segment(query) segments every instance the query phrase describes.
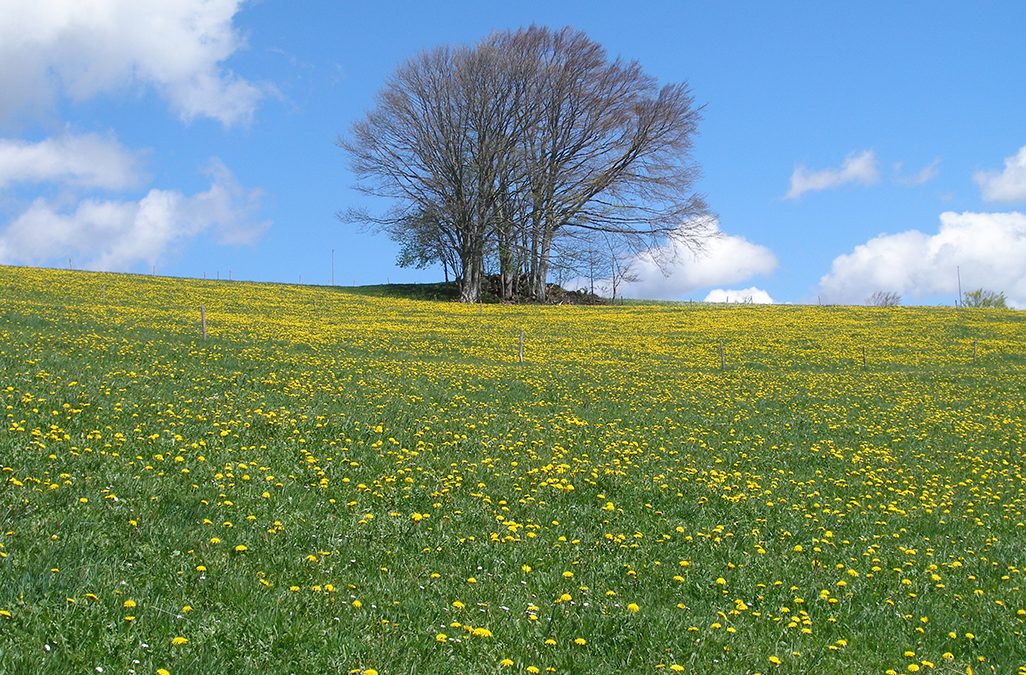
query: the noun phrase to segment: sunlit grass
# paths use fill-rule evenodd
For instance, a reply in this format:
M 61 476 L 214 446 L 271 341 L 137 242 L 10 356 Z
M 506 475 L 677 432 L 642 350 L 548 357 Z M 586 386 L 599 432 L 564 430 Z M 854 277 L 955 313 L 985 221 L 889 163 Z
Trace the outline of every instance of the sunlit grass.
M 208 672 L 259 669 L 275 672 L 676 672 L 1013 672 L 1026 666 L 1024 437 L 1026 430 L 1026 320 L 1012 311 L 677 305 L 586 307 L 469 306 L 357 295 L 330 289 L 0 268 L 0 405 L 0 672 Z M 525 365 L 516 365 L 519 330 L 526 331 Z M 205 307 L 209 339 L 200 339 L 199 306 Z

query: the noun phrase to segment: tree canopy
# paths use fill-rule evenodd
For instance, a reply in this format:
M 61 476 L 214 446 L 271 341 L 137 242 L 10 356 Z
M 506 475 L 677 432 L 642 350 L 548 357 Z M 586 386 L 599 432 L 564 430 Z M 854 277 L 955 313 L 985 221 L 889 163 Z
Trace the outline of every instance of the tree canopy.
M 494 33 L 473 47 L 440 47 L 421 53 L 400 66 L 384 85 L 373 108 L 338 144 L 349 155 L 359 191 L 391 200 L 391 207 L 383 216 L 352 210 L 339 214 L 343 220 L 372 223 L 401 244 L 400 263 L 416 265 L 440 264 L 459 281 L 461 301 L 477 301 L 486 271 L 499 273 L 503 299 L 522 294 L 545 301 L 547 280 L 554 266 L 572 266 L 583 250 L 635 253 L 671 239 L 697 250 L 713 232 L 709 227 L 704 200 L 692 190 L 698 171 L 690 156 L 700 114 L 686 83 L 660 85 L 635 62 L 609 58 L 604 49 L 578 30 L 535 27 Z M 617 260 L 609 265 L 616 277 Z

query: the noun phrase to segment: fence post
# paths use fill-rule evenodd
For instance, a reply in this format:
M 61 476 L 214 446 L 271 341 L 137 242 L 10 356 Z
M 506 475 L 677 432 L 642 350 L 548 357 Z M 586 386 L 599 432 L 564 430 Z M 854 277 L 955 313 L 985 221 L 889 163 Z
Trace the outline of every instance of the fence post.
M 519 340 L 518 352 L 519 364 L 523 365 L 524 361 L 524 330 L 520 329 Z
M 205 314 L 205 305 L 201 304 L 201 330 L 202 338 L 205 342 L 207 335 Z
M 721 370 L 725 370 L 725 360 L 724 345 L 723 340 L 719 340 L 719 348 L 720 366 Z

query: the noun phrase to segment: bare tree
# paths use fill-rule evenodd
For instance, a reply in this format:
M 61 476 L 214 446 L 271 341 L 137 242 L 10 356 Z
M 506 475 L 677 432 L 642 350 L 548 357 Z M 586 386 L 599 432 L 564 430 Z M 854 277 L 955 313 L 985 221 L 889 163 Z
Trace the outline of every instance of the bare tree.
M 902 298 L 898 293 L 889 291 L 876 291 L 866 301 L 867 305 L 877 307 L 892 307 L 900 305 Z
M 472 49 L 437 48 L 402 65 L 380 93 L 376 107 L 338 144 L 349 154 L 361 191 L 394 200 L 393 209 L 384 217 L 373 218 L 362 212 L 346 212 L 343 219 L 368 221 L 399 237 L 414 213 L 430 213 L 439 233 L 428 240 L 442 242 L 451 249 L 464 302 L 479 298 L 486 254 L 497 259 L 503 299 L 511 297 L 522 279 L 530 296 L 545 301 L 548 275 L 560 239 L 584 231 L 614 238 L 636 252 L 670 239 L 696 250 L 711 234 L 702 198 L 691 191 L 697 172 L 689 153 L 700 115 L 685 84 L 659 86 L 636 62 L 610 61 L 603 48 L 581 32 L 568 28 L 557 31 L 533 26 L 519 31 L 494 33 Z
M 529 186 L 519 197 L 527 200 L 524 243 L 529 253 L 529 290 L 535 299 L 544 300 L 548 268 L 555 239 L 568 229 L 583 229 L 629 239 L 637 250 L 671 237 L 695 249 L 710 233 L 704 220 L 695 217 L 705 212 L 704 201 L 690 190 L 697 174 L 688 157 L 700 114 L 685 84 L 658 88 L 654 79 L 644 74 L 637 62 L 609 61 L 604 49 L 581 32 L 567 27 L 559 31 L 533 26 L 517 32 L 495 34 L 487 41 L 509 51 L 524 54 L 530 59 L 532 80 L 527 96 L 537 107 L 536 123 L 526 126 L 521 145 Z

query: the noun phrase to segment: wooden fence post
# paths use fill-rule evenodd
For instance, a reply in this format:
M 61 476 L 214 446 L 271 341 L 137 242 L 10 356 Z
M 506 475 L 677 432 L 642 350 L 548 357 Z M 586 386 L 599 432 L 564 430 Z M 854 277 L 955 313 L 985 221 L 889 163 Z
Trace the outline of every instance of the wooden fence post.
M 721 370 L 725 370 L 725 361 L 724 344 L 723 340 L 719 340 L 719 348 L 720 366 Z
M 524 361 L 524 330 L 520 329 L 519 340 L 518 352 L 519 364 L 523 365 Z
M 201 330 L 202 338 L 205 342 L 207 335 L 205 314 L 205 305 L 201 305 Z

